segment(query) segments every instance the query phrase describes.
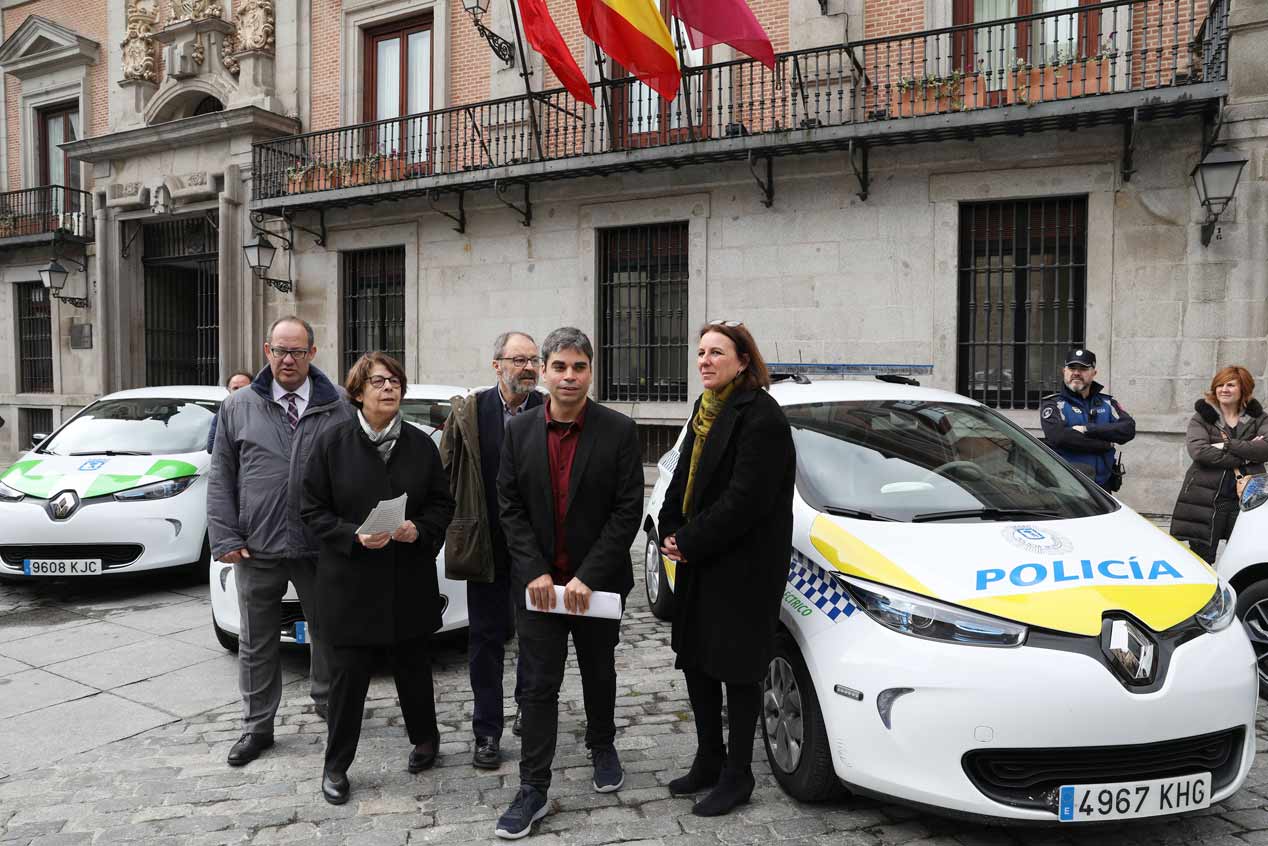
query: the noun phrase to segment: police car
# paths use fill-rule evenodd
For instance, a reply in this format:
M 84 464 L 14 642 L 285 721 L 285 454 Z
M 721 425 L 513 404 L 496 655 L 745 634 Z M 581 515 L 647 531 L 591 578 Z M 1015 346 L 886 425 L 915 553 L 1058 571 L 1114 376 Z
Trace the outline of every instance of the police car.
M 428 433 L 438 445 L 452 397 L 466 394 L 469 389 L 453 386 L 410 383 L 401 404 L 401 413 L 405 420 Z M 237 651 L 240 631 L 240 619 L 233 565 L 215 560 L 209 572 L 213 631 L 219 643 L 227 650 Z M 447 579 L 444 574 L 444 554 L 443 547 L 437 559 L 437 579 L 443 607 L 441 632 L 464 628 L 468 625 L 465 583 Z M 290 584 L 283 600 L 280 637 L 282 643 L 308 643 L 307 623 L 294 586 Z
M 1237 616 L 1243 621 L 1255 652 L 1261 697 L 1268 698 L 1268 508 L 1263 507 L 1268 500 L 1268 475 L 1258 475 L 1251 478 L 1241 498 L 1241 510 L 1234 529 L 1217 562 L 1218 573 L 1237 590 Z
M 952 393 L 883 381 L 806 382 L 771 387 L 791 425 L 798 458 L 793 543 L 776 650 L 763 682 L 762 731 L 769 765 L 783 789 L 798 800 L 826 799 L 841 789 L 888 797 L 947 813 L 994 819 L 1076 824 L 1200 810 L 1233 794 L 1247 777 L 1255 750 L 1256 658 L 1242 626 L 1233 625 L 1235 594 L 1204 562 L 1071 468 L 1026 432 L 977 402 Z M 659 463 L 660 475 L 645 516 L 647 596 L 658 617 L 672 614 L 675 565 L 659 554 L 656 518 L 678 457 L 676 445 Z
M 44 578 L 104 578 L 128 573 L 184 566 L 206 567 L 210 558 L 206 534 L 206 471 L 210 460 L 206 448 L 209 426 L 227 391 L 219 387 L 185 386 L 128 390 L 104 396 L 80 411 L 51 434 L 37 436 L 38 444 L 0 475 L 0 577 L 16 579 Z

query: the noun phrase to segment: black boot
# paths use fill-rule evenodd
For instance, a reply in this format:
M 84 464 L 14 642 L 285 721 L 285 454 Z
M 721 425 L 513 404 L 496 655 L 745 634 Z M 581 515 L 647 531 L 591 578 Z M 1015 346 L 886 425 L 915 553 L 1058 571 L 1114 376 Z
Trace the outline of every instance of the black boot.
M 725 746 L 719 751 L 711 754 L 698 751 L 688 773 L 669 782 L 668 787 L 671 795 L 677 796 L 693 794 L 703 789 L 710 788 L 717 783 L 726 759 L 726 751 Z
M 697 816 L 708 817 L 725 815 L 737 806 L 748 802 L 755 786 L 755 780 L 750 767 L 738 771 L 729 766 L 723 769 L 717 784 L 706 796 L 695 804 L 692 813 Z

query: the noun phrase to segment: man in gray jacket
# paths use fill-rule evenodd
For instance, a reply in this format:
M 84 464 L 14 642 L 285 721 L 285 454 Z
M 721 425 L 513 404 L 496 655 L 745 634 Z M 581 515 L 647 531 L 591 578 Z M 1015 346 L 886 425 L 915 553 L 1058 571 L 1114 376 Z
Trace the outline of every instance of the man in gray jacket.
M 233 564 L 241 619 L 239 646 L 239 680 L 243 703 L 243 734 L 227 755 L 230 766 L 243 766 L 273 744 L 273 720 L 281 698 L 281 670 L 279 644 L 281 605 L 289 581 L 295 585 L 302 605 L 310 610 L 318 543 L 298 517 L 304 468 L 318 434 L 355 415 L 343 390 L 311 363 L 316 350 L 313 328 L 295 315 L 274 321 L 264 348 L 269 367 L 262 369 L 248 388 L 234 392 L 220 407 L 208 483 L 208 526 L 212 553 L 218 560 Z M 330 680 L 325 650 L 310 612 L 307 630 L 311 648 L 311 691 L 318 715 L 324 716 Z

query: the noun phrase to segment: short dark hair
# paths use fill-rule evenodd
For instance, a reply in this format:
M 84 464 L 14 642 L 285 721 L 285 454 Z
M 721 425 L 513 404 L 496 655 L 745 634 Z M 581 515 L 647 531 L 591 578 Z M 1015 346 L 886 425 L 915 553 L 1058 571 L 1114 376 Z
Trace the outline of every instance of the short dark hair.
M 280 317 L 273 321 L 266 337 L 266 341 L 271 344 L 273 333 L 278 325 L 289 322 L 299 324 L 306 330 L 308 341 L 308 347 L 311 349 L 315 344 L 315 335 L 313 327 L 309 322 L 298 316 L 293 314 Z
M 500 358 L 504 355 L 505 349 L 511 338 L 518 336 L 525 338 L 536 346 L 536 341 L 528 333 L 520 331 L 509 331 L 501 334 L 495 339 L 494 346 L 494 360 Z
M 228 376 L 225 382 L 225 387 L 228 388 L 233 379 L 238 376 L 245 376 L 249 382 L 254 380 L 254 374 L 251 373 L 245 370 L 236 370 Z
M 738 389 L 745 390 L 769 388 L 771 383 L 769 370 L 753 336 L 743 324 L 731 325 L 720 323 L 704 324 L 699 330 L 698 338 L 709 332 L 716 332 L 729 338 L 733 343 L 739 356 L 748 359 L 748 363 L 734 380 Z
M 573 327 L 561 327 L 551 332 L 544 340 L 541 347 L 541 356 L 544 362 L 548 362 L 552 355 L 567 349 L 574 349 L 582 353 L 592 364 L 594 357 L 593 346 L 587 335 L 580 329 Z
M 356 397 L 364 392 L 375 365 L 382 365 L 401 382 L 401 398 L 405 397 L 407 386 L 407 378 L 403 367 L 399 361 L 385 352 L 375 351 L 361 356 L 349 369 L 345 382 L 345 389 L 351 402 L 359 409 L 363 404 Z

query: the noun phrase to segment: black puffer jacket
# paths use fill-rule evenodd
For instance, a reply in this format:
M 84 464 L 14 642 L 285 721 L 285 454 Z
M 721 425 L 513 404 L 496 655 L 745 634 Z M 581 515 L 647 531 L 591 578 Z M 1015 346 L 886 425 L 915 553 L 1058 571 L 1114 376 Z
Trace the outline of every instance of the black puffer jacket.
M 1259 402 L 1251 399 L 1236 426 L 1230 429 L 1222 419 L 1218 409 L 1203 398 L 1195 402 L 1195 414 L 1187 426 L 1186 449 L 1193 462 L 1186 474 L 1172 517 L 1171 534 L 1177 538 L 1207 547 L 1212 546 L 1214 505 L 1227 474 L 1232 474 L 1236 468 L 1247 474 L 1264 473 L 1268 454 L 1268 416 Z M 1223 442 L 1225 433 L 1228 438 L 1227 445 L 1220 449 L 1213 445 Z

